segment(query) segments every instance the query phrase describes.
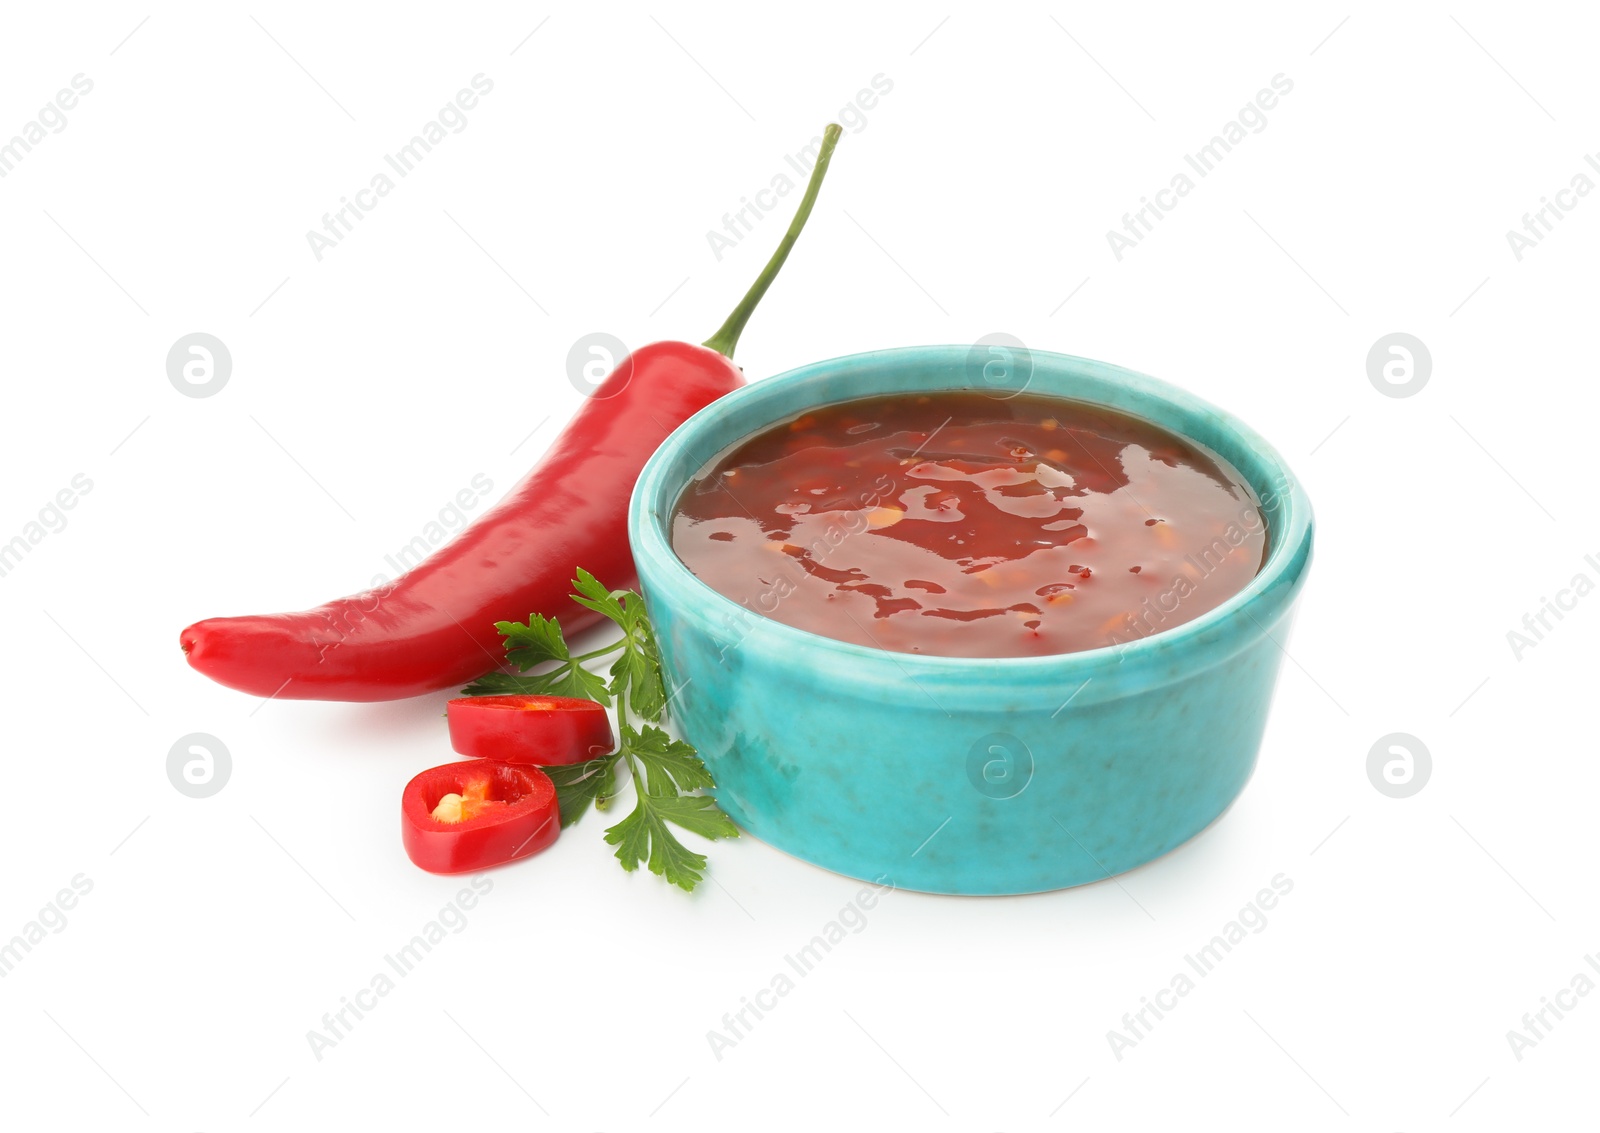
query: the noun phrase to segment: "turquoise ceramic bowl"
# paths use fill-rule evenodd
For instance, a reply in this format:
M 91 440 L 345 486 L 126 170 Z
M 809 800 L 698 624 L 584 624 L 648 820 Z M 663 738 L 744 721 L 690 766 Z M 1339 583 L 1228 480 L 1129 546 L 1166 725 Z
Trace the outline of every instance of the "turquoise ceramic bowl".
M 1058 889 L 1104 879 L 1148 862 L 1196 836 L 1239 796 L 1255 763 L 1294 605 L 1312 556 L 1310 503 L 1277 452 L 1236 418 L 1171 385 L 1112 365 L 1069 356 L 952 346 L 886 350 L 815 363 L 734 391 L 679 427 L 647 464 L 631 499 L 630 532 L 643 592 L 658 633 L 677 725 L 712 769 L 720 805 L 749 833 L 801 859 L 856 878 L 941 894 L 1011 894 Z M 1107 405 L 1154 421 L 1224 456 L 1255 487 L 1269 528 L 1266 566 L 1245 590 L 1192 622 L 1121 645 L 1050 657 L 970 659 L 894 653 L 837 641 L 764 618 L 704 585 L 677 559 L 669 540 L 671 510 L 685 484 L 728 444 L 812 406 L 876 394 L 977 388 L 1002 396 L 1021 390 Z

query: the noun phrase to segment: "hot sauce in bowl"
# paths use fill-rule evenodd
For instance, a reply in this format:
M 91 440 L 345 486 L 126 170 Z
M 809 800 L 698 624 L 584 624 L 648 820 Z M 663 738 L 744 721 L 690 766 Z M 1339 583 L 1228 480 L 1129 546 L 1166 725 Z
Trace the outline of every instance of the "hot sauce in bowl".
M 713 589 L 779 622 L 843 641 L 890 651 L 954 657 L 1015 657 L 1069 653 L 1127 642 L 1191 621 L 1244 589 L 1264 564 L 1268 535 L 1258 500 L 1242 476 L 1218 455 L 1149 421 L 1085 402 L 1024 394 L 1001 400 L 980 392 L 936 391 L 925 394 L 870 397 L 816 408 L 762 430 L 722 451 L 681 493 L 671 520 L 671 546 L 688 569 Z

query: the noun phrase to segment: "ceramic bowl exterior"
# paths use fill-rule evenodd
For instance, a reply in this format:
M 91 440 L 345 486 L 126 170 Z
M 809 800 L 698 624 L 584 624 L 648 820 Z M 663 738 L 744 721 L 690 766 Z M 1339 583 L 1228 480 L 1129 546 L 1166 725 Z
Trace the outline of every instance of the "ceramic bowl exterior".
M 815 363 L 737 390 L 703 410 L 675 431 L 645 467 L 631 501 L 630 534 L 643 592 L 658 634 L 677 728 L 697 747 L 716 780 L 718 803 L 750 834 L 804 860 L 846 875 L 907 889 L 954 894 L 1009 894 L 1058 889 L 1104 879 L 1148 862 L 1194 837 L 1236 800 L 1254 768 L 1293 611 L 1312 556 L 1312 515 L 1304 493 L 1278 454 L 1242 422 L 1176 387 L 1103 362 L 999 347 L 934 346 L 887 350 Z M 685 485 L 732 442 L 819 404 L 882 394 L 976 389 L 1004 398 L 1021 391 L 1093 402 L 1142 417 L 1203 444 L 1233 465 L 1254 488 L 1262 508 L 1243 508 L 1240 523 L 1268 523 L 1267 563 L 1247 588 L 1191 622 L 1116 646 L 1045 657 L 974 659 L 888 652 L 833 640 L 767 618 L 712 590 L 689 572 L 669 545 L 672 508 Z

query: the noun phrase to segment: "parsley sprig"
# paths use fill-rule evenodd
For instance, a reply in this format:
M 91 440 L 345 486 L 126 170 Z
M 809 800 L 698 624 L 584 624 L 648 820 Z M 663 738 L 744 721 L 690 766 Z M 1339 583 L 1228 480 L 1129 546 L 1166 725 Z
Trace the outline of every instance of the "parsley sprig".
M 617 752 L 584 763 L 543 768 L 555 783 L 563 828 L 572 825 L 592 806 L 606 811 L 616 794 L 619 765 L 624 766 L 635 792 L 635 809 L 603 834 L 625 870 L 632 872 L 642 863 L 672 884 L 691 891 L 703 878 L 707 858 L 683 845 L 670 827 L 677 826 L 712 840 L 738 836 L 738 828 L 704 791 L 715 787 L 712 777 L 692 745 L 672 738 L 658 725 L 666 717 L 668 700 L 654 631 L 637 592 L 609 590 L 581 568 L 573 584 L 575 601 L 613 621 L 623 633 L 612 645 L 574 656 L 570 652 L 557 620 L 532 613 L 526 623 L 497 622 L 509 661 L 519 673 L 488 672 L 462 691 L 469 696 L 522 694 L 575 696 L 615 707 L 620 741 Z M 608 680 L 586 670 L 583 663 L 616 653 Z

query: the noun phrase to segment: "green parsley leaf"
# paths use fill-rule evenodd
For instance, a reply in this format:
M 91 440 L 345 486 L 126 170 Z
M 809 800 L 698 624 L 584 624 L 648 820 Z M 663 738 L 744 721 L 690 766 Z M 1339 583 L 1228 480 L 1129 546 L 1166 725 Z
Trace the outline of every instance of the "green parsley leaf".
M 625 629 L 629 628 L 627 614 L 617 596 L 625 592 L 614 593 L 608 590 L 590 573 L 580 568 L 572 584 L 578 593 L 572 596 L 579 604 L 600 613 Z
M 634 591 L 609 591 L 589 572 L 579 569 L 573 583 L 576 592 L 572 597 L 580 604 L 605 616 L 619 626 L 623 633 L 623 651 L 610 668 L 609 693 L 615 697 L 625 696 L 634 713 L 647 720 L 658 722 L 666 711 L 667 700 L 659 653 L 653 629 L 647 617 L 642 597 Z
M 663 818 L 681 827 L 710 840 L 739 837 L 740 831 L 731 818 L 717 806 L 715 799 L 705 795 L 682 795 L 663 798 L 648 795 L 653 810 Z
M 691 892 L 702 878 L 707 858 L 683 846 L 668 826 L 669 822 L 712 840 L 739 836 L 738 828 L 708 795 L 658 795 L 649 791 L 638 791 L 634 810 L 620 822 L 604 831 L 605 840 L 616 847 L 615 855 L 626 871 L 633 872 L 643 861 L 652 872 Z
M 589 571 L 577 570 L 572 600 L 614 622 L 622 632 L 621 641 L 574 659 L 557 620 L 532 613 L 527 623 L 497 622 L 509 660 L 521 673 L 490 672 L 463 690 L 466 695 L 548 694 L 572 696 L 616 706 L 621 743 L 615 753 L 580 764 L 543 768 L 555 784 L 563 828 L 576 822 L 591 806 L 604 811 L 617 791 L 617 766 L 624 760 L 636 793 L 634 810 L 603 833 L 624 869 L 631 872 L 643 864 L 670 883 L 691 891 L 702 880 L 707 858 L 683 846 L 670 827 L 676 826 L 709 839 L 736 837 L 739 829 L 709 795 L 692 793 L 715 787 L 711 775 L 693 747 L 650 724 L 665 716 L 668 699 L 657 640 L 641 595 L 629 590 L 608 591 Z M 605 679 L 584 669 L 581 662 L 620 650 Z M 550 666 L 541 672 L 528 672 L 538 666 Z
M 658 727 L 646 726 L 640 733 L 624 725 L 622 746 L 644 769 L 648 794 L 660 798 L 715 786 L 712 778 L 693 746 L 683 741 L 674 740 Z
M 614 754 L 578 764 L 554 766 L 542 768 L 555 784 L 562 828 L 576 823 L 594 802 L 601 807 L 615 790 L 615 773 L 618 756 Z
M 641 795 L 635 809 L 619 823 L 607 829 L 604 835 L 606 841 L 616 847 L 615 855 L 626 871 L 632 872 L 646 860 L 651 871 L 665 877 L 670 882 L 690 892 L 702 878 L 707 858 L 684 848 L 668 830 L 664 821 L 648 805 L 647 796 Z
M 641 719 L 659 721 L 666 710 L 666 693 L 660 658 L 653 631 L 642 615 L 628 631 L 624 651 L 612 665 L 610 691 L 615 696 L 626 691 L 629 706 Z M 627 599 L 629 607 L 642 609 L 642 599 L 631 593 Z
M 543 681 L 538 677 L 531 678 L 501 672 L 496 670 L 481 675 L 460 691 L 465 696 L 487 696 L 523 694 L 541 692 L 541 689 L 529 687 Z
M 532 613 L 526 624 L 507 621 L 496 622 L 495 627 L 502 636 L 508 660 L 524 672 L 542 662 L 552 660 L 566 661 L 571 658 L 558 619 L 548 619 L 537 613 Z
M 584 669 L 580 661 L 572 659 L 557 619 L 548 619 L 534 612 L 526 623 L 503 621 L 494 624 L 502 636 L 508 660 L 523 673 L 538 665 L 554 661 L 556 666 L 544 672 L 526 676 L 494 672 L 485 674 L 461 691 L 467 696 L 508 695 L 558 695 L 593 700 L 606 705 L 611 703 L 610 692 L 604 679 Z
M 591 700 L 608 706 L 611 702 L 605 679 L 590 672 L 574 661 L 541 674 L 525 675 L 509 674 L 496 671 L 484 674 L 461 691 L 466 696 L 517 695 L 554 695 L 574 697 Z
M 632 872 L 644 861 L 650 871 L 664 877 L 670 883 L 691 892 L 702 878 L 707 858 L 684 846 L 668 828 L 669 821 L 709 838 L 738 836 L 737 828 L 709 796 L 661 797 L 640 793 L 635 809 L 623 820 L 605 832 L 605 841 L 617 847 L 615 854 L 625 870 Z

